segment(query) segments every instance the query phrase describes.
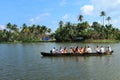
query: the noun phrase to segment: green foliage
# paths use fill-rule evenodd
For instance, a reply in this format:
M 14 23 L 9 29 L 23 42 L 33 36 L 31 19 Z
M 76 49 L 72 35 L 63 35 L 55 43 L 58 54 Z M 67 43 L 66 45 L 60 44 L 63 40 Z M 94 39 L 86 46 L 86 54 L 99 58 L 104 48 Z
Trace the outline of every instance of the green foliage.
M 21 26 L 21 31 L 16 24 L 13 24 L 9 23 L 6 25 L 6 29 L 2 30 L 0 30 L 0 42 L 15 42 L 20 41 L 24 42 L 33 41 L 39 41 L 43 39 L 46 35 L 46 34 L 51 32 L 51 29 L 46 27 L 46 26 L 35 25 L 35 24 L 31 26 L 27 26 L 26 24 L 23 24 L 22 28 Z
M 111 17 L 109 16 L 105 19 L 109 22 L 108 23 L 107 25 L 104 25 L 104 18 L 106 15 L 105 11 L 101 11 L 100 16 L 103 17 L 103 24 L 101 24 L 97 22 L 93 22 L 91 26 L 87 21 L 84 21 L 83 23 L 83 15 L 79 15 L 78 20 L 81 22 L 76 24 L 75 25 L 69 22 L 65 24 L 63 24 L 63 21 L 60 21 L 59 26 L 55 33 L 55 39 L 58 41 L 76 41 L 76 38 L 80 38 L 81 36 L 84 40 L 88 39 L 86 40 L 102 40 L 100 39 L 107 40 L 105 39 L 110 40 L 119 40 L 120 38 L 120 33 L 119 29 L 113 27 L 112 24 L 110 24 Z
M 82 39 L 86 41 L 87 40 L 91 41 L 92 40 L 108 40 L 106 41 L 113 40 L 120 40 L 120 31 L 119 29 L 114 27 L 109 21 L 111 20 L 111 17 L 109 16 L 105 19 L 109 22 L 108 23 L 107 25 L 104 25 L 104 18 L 106 14 L 103 10 L 100 15 L 101 16 L 103 17 L 103 22 L 102 26 L 101 24 L 97 22 L 93 22 L 91 26 L 87 21 L 83 21 L 83 15 L 79 15 L 78 19 L 80 22 L 75 24 L 70 22 L 65 23 L 62 21 L 59 22 L 59 26 L 55 32 L 56 33 L 54 33 L 48 36 L 53 40 L 57 39 L 55 40 L 61 42 L 68 41 L 77 41 L 77 39 Z M 0 42 L 15 42 L 19 41 L 26 42 L 36 41 L 40 41 L 47 36 L 49 35 L 47 34 L 51 32 L 51 29 L 46 27 L 47 26 L 41 25 L 43 26 L 32 24 L 34 25 L 28 26 L 24 23 L 20 29 L 18 27 L 16 24 L 11 24 L 10 22 L 6 25 L 6 29 L 2 30 L 0 30 Z
M 69 22 L 65 24 L 65 26 L 64 24 L 62 28 L 60 27 L 56 30 L 55 35 L 56 40 L 59 41 L 76 41 L 76 38 L 79 37 L 83 37 L 84 41 L 86 39 L 97 39 L 95 40 L 104 39 L 113 40 L 117 39 L 116 40 L 120 39 L 120 33 L 119 29 L 115 28 L 110 24 L 111 25 L 104 25 L 106 26 L 101 25 L 97 22 L 92 22 L 94 23 L 90 26 L 88 22 L 85 22 L 79 23 L 75 25 L 73 25 L 73 24 Z

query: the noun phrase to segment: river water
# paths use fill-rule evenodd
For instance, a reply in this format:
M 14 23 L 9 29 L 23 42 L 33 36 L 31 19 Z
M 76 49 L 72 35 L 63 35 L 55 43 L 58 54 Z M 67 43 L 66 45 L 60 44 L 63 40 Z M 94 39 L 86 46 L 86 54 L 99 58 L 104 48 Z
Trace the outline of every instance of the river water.
M 46 43 L 24 43 L 14 44 L 10 44 L 4 43 L 6 44 L 0 44 L 0 80 L 120 80 L 120 43 L 78 43 L 59 43 L 50 42 Z M 104 56 L 100 57 L 101 56 L 79 57 L 43 57 L 40 53 L 40 52 L 45 51 L 50 51 L 53 47 L 57 47 L 55 48 L 59 49 L 59 47 L 66 47 L 69 49 L 70 47 L 83 46 L 87 46 L 89 45 L 92 49 L 94 52 L 95 47 L 98 45 L 106 47 L 106 46 L 110 45 L 114 51 L 113 55 Z

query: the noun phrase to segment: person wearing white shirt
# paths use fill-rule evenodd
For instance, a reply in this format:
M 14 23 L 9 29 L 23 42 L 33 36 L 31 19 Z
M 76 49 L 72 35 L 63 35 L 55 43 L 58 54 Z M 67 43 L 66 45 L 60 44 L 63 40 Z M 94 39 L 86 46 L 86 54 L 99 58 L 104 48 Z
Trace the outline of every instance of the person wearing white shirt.
M 56 53 L 56 51 L 55 46 L 52 50 L 52 53 Z
M 96 53 L 99 53 L 100 51 L 100 49 L 98 45 L 96 48 Z
M 105 51 L 103 47 L 104 46 L 101 46 L 100 51 L 102 53 L 106 52 Z
M 112 51 L 110 46 L 108 46 L 108 51 L 111 52 Z
M 88 53 L 92 53 L 92 49 L 88 46 L 87 51 Z

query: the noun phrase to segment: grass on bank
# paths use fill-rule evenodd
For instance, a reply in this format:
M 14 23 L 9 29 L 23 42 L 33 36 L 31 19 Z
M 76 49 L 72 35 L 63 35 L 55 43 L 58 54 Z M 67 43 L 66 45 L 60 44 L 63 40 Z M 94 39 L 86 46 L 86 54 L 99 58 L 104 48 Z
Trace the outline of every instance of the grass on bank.
M 92 40 L 94 39 L 88 39 L 82 42 L 87 42 L 100 43 L 111 43 L 120 42 L 120 40 L 116 40 L 104 39 Z

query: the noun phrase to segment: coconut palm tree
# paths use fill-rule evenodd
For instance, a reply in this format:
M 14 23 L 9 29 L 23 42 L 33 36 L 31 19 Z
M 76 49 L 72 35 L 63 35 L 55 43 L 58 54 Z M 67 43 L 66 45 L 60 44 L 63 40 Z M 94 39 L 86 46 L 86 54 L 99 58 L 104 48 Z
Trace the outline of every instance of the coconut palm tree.
M 50 27 L 49 29 L 48 27 L 47 32 L 50 33 L 51 31 Z
M 19 27 L 18 29 L 16 24 L 13 24 L 12 26 L 12 30 L 17 33 L 18 31 L 19 33 Z
M 79 15 L 78 20 L 78 21 L 82 22 L 83 20 L 83 15 Z
M 8 28 L 10 32 L 12 28 L 12 24 L 10 22 L 5 26 L 7 26 L 7 30 Z
M 106 16 L 106 15 L 105 11 L 101 11 L 100 16 L 103 17 L 103 27 L 104 25 L 104 16 Z
M 88 22 L 86 21 L 82 23 L 81 26 L 83 30 L 89 28 L 90 26 Z
M 22 26 L 21 34 L 21 38 L 24 42 L 25 41 L 29 40 L 29 36 L 28 33 L 29 35 L 29 30 L 26 24 L 24 23 Z
M 43 38 L 44 38 L 46 34 L 47 30 L 47 27 L 43 25 L 42 27 L 41 25 L 42 37 Z
M 108 25 L 111 23 L 109 22 L 111 19 L 111 18 L 109 15 L 106 19 L 108 21 Z
M 62 28 L 63 26 L 63 21 L 60 21 L 59 23 L 59 27 Z
M 27 25 L 25 23 L 22 25 L 22 29 L 21 32 L 24 33 L 27 31 Z
M 93 22 L 91 27 L 95 30 L 99 30 L 100 24 L 97 22 Z

